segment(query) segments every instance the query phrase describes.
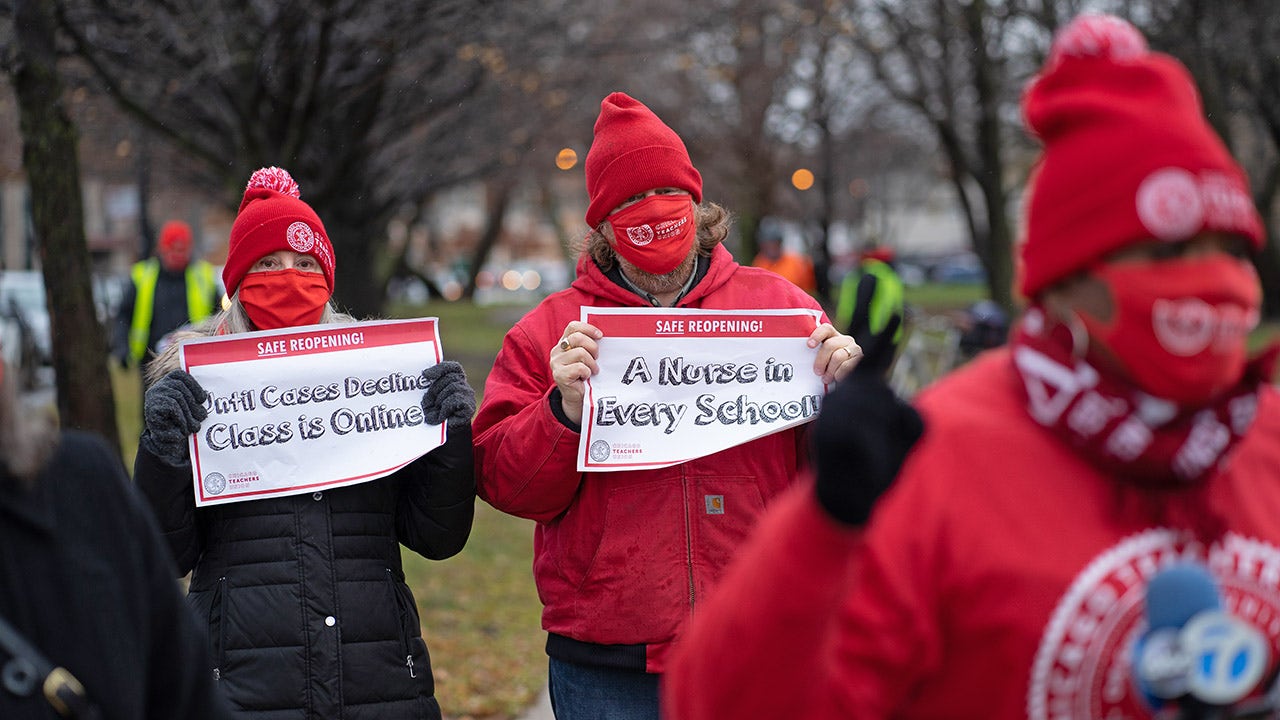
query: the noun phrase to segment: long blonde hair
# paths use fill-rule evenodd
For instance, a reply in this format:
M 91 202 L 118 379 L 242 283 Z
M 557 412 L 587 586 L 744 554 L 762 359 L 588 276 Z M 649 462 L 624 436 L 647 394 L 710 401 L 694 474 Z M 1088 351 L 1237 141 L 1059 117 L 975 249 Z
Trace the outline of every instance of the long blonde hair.
M 168 346 L 147 367 L 144 380 L 148 387 L 161 377 L 179 367 L 179 349 L 183 341 L 221 334 L 236 334 L 255 330 L 239 299 L 239 290 L 232 297 L 228 309 L 218 312 L 193 328 L 174 332 Z M 337 311 L 330 300 L 325 306 L 318 323 L 352 322 L 356 319 L 351 316 Z

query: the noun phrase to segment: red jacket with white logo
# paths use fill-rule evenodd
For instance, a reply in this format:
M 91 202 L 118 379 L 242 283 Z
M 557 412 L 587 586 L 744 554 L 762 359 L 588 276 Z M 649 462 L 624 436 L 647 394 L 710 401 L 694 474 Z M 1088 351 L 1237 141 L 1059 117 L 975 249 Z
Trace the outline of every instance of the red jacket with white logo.
M 664 677 L 665 717 L 681 720 L 745 717 L 834 718 L 1034 718 L 1147 718 L 1154 714 L 1137 689 L 1131 664 L 1134 643 L 1146 628 L 1144 594 L 1149 577 L 1171 562 L 1190 560 L 1206 566 L 1219 586 L 1223 608 L 1251 624 L 1269 640 L 1273 667 L 1280 634 L 1280 394 L 1265 388 L 1254 424 L 1223 470 L 1199 490 L 1146 494 L 1099 473 L 1027 414 L 1024 391 L 1006 350 L 998 349 L 944 379 L 920 398 L 926 433 L 862 533 L 840 526 L 820 509 L 810 486 L 780 498 L 683 637 Z M 1227 532 L 1206 545 L 1187 530 L 1211 511 L 1226 521 Z
M 534 573 L 553 658 L 661 673 L 668 646 L 745 537 L 765 504 L 797 478 L 807 455 L 804 426 L 779 432 L 724 451 L 667 468 L 603 473 L 580 473 L 575 468 L 580 435 L 552 414 L 549 354 L 569 322 L 580 319 L 580 307 L 648 307 L 641 297 L 611 280 L 585 255 L 580 258 L 572 286 L 548 297 L 509 330 L 486 383 L 482 405 L 474 422 L 478 494 L 498 510 L 535 520 Z M 677 304 L 681 308 L 725 309 L 819 308 L 813 299 L 776 274 L 736 264 L 728 252 L 717 245 L 705 274 Z

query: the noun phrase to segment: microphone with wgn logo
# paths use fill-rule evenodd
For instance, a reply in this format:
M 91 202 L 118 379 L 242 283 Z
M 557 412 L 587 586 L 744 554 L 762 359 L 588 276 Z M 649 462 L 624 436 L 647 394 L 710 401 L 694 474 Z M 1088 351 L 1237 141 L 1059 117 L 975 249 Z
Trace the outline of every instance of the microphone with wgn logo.
M 1133 670 L 1137 684 L 1160 718 L 1203 720 L 1280 717 L 1276 712 L 1278 691 L 1274 685 L 1264 697 L 1241 701 L 1255 693 L 1269 665 L 1270 654 L 1267 640 L 1256 627 L 1225 612 L 1217 585 L 1206 568 L 1195 564 L 1172 565 L 1153 576 L 1146 589 L 1145 605 L 1148 628 L 1134 645 Z

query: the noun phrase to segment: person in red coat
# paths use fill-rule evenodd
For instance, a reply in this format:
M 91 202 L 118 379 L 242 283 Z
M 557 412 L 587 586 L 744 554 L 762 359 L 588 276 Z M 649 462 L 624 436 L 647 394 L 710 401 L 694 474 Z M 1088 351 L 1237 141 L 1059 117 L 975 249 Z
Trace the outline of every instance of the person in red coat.
M 608 473 L 580 473 L 576 470 L 585 382 L 595 370 L 601 330 L 579 320 L 582 306 L 723 309 L 820 308 L 810 296 L 774 273 L 738 265 L 721 244 L 729 229 L 726 210 L 702 199 L 702 182 L 680 138 L 643 104 L 620 92 L 605 97 L 585 164 L 590 232 L 572 286 L 545 299 L 508 332 L 485 386 L 484 399 L 474 423 L 478 494 L 497 509 L 536 521 L 534 571 L 546 628 L 551 700 L 557 718 L 657 718 L 658 679 L 683 621 L 693 614 L 766 503 L 796 480 L 808 453 L 803 426 L 780 431 L 730 449 L 670 467 Z M 847 375 L 862 354 L 854 341 L 823 321 L 807 340 L 815 355 L 813 371 L 829 382 Z M 659 230 L 636 244 L 626 230 L 645 226 Z M 723 512 L 712 512 L 713 497 L 721 497 Z
M 1241 169 L 1206 122 L 1191 75 L 1175 59 L 1149 50 L 1139 32 L 1118 17 L 1083 16 L 1064 28 L 1023 99 L 1024 116 L 1044 150 L 1030 182 L 1020 281 L 1029 304 L 1008 347 L 986 352 L 918 397 L 919 418 L 875 377 L 858 372 L 829 395 L 816 424 L 816 481 L 779 500 L 688 628 L 664 678 L 665 718 L 681 720 L 739 717 L 836 718 L 1083 718 L 1234 717 L 1274 702 L 1280 619 L 1280 399 L 1271 383 L 1274 349 L 1249 358 L 1245 339 L 1259 319 L 1261 288 L 1250 258 L 1263 244 L 1263 229 Z

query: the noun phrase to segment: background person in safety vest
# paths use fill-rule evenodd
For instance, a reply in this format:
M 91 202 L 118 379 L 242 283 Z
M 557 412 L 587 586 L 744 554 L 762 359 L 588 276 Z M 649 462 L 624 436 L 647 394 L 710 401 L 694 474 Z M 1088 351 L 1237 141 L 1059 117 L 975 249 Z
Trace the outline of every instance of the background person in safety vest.
M 211 315 L 218 306 L 219 290 L 212 266 L 204 260 L 192 260 L 193 241 L 190 225 L 180 221 L 169 221 L 162 226 L 155 256 L 135 263 L 131 271 L 131 281 L 126 290 L 118 317 L 115 347 L 115 355 L 124 366 L 138 366 L 158 352 L 161 339 L 174 330 L 188 324 L 194 324 Z
M 891 247 L 875 246 L 861 252 L 857 266 L 846 275 L 840 287 L 835 318 L 835 326 L 853 337 L 865 349 L 873 337 L 889 337 L 891 341 L 874 359 L 868 355 L 863 362 L 874 361 L 877 370 L 883 373 L 888 371 L 903 340 L 905 316 L 904 285 L 893 265 L 894 253 Z

